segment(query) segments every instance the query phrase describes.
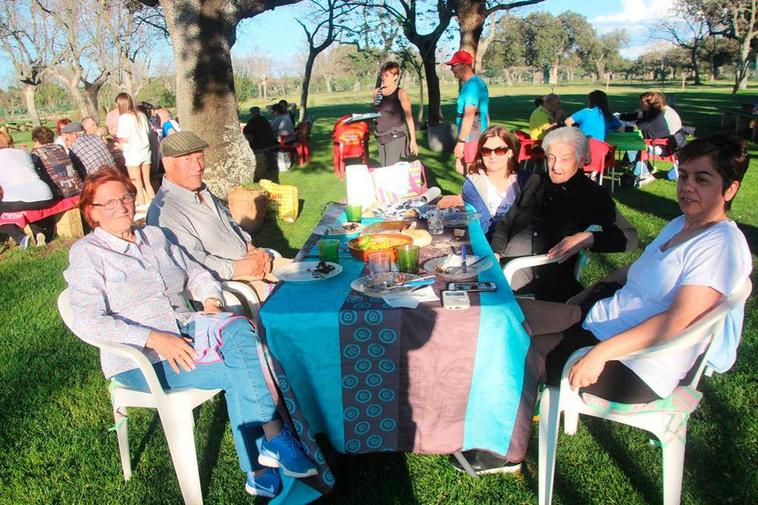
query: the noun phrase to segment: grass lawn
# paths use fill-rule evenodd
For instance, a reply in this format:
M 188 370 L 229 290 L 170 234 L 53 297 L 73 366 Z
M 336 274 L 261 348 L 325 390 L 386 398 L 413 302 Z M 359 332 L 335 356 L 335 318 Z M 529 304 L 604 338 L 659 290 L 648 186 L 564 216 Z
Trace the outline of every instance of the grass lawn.
M 21 251 L 0 245 L 0 345 L 5 349 L 0 360 L 0 504 L 37 503 L 177 503 L 181 496 L 158 419 L 152 410 L 130 410 L 130 437 L 134 474 L 130 483 L 123 482 L 115 435 L 107 431 L 113 421 L 105 382 L 100 370 L 97 350 L 78 340 L 64 328 L 55 308 L 55 297 L 65 286 L 61 273 L 66 267 L 70 241 L 56 240 L 43 250 Z M 706 397 L 690 420 L 682 498 L 685 504 L 755 503 L 758 499 L 758 424 L 754 416 L 758 408 L 757 312 L 751 298 L 737 365 L 727 374 L 704 379 L 701 385 Z M 537 441 L 535 430 L 523 474 L 515 476 L 492 476 L 475 480 L 454 471 L 445 457 L 389 454 L 342 457 L 336 464 L 337 488 L 320 502 L 331 504 L 454 504 L 536 503 Z M 560 436 L 554 501 L 562 504 L 661 503 L 661 450 L 649 444 L 649 436 L 640 431 L 601 421 L 583 419 L 576 436 Z M 282 182 L 299 186 L 303 213 L 294 225 L 269 219 L 257 237 L 258 244 L 275 247 L 288 257 L 298 250 L 318 220 L 323 203 L 344 198 L 344 185 L 333 176 L 330 137 L 333 121 L 342 114 L 366 111 L 368 100 L 358 93 L 313 96 L 311 113 L 316 119 L 312 142 L 313 162 L 281 175 Z M 244 491 L 222 399 L 198 409 L 196 439 L 206 503 L 251 503 Z M 620 209 L 638 229 L 643 246 L 650 242 L 666 222 L 679 213 L 672 182 L 659 181 L 639 189 L 621 189 L 613 195 Z M 720 110 L 751 98 L 731 99 L 726 86 L 706 86 L 678 93 L 677 108 L 685 121 L 696 126 L 700 134 L 718 129 Z M 551 91 L 546 87 L 493 87 L 491 112 L 494 122 L 520 128 L 527 123 L 533 96 Z M 748 237 L 753 251 L 758 251 L 758 162 L 755 158 L 730 213 Z M 463 179 L 453 173 L 451 158 L 422 148 L 421 156 L 433 181 L 448 192 L 458 192 Z M 640 255 L 641 248 L 629 254 L 594 255 L 583 279 L 587 284 Z M 632 110 L 645 86 L 611 86 L 610 95 L 613 110 Z M 556 87 L 569 114 L 584 105 L 590 86 Z M 452 118 L 455 88 L 443 89 L 445 117 Z M 419 134 L 419 146 L 426 146 L 423 132 Z

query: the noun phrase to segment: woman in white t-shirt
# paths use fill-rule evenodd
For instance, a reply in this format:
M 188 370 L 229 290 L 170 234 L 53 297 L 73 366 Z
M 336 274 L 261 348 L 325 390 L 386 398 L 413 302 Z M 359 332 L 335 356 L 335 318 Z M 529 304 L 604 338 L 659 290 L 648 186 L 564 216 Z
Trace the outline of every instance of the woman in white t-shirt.
M 151 158 L 150 137 L 150 127 L 147 117 L 142 113 L 135 109 L 132 99 L 127 93 L 121 93 L 115 98 L 119 113 L 117 130 L 118 134 L 117 138 L 123 154 L 130 179 L 137 189 L 136 205 L 140 206 L 149 204 L 155 195 L 150 179 Z M 145 192 L 148 196 L 145 201 Z
M 565 363 L 576 350 L 589 346 L 594 347 L 570 369 L 569 377 L 571 387 L 612 402 L 627 403 L 647 403 L 669 396 L 694 365 L 703 348 L 702 343 L 657 358 L 618 360 L 623 355 L 652 346 L 675 336 L 718 304 L 722 298 L 734 292 L 748 277 L 752 268 L 752 257 L 744 235 L 727 216 L 727 210 L 739 187 L 749 162 L 744 141 L 723 134 L 698 139 L 679 150 L 677 197 L 683 214 L 671 221 L 628 269 L 623 269 L 563 304 L 536 301 L 522 302 L 528 330 L 549 327 L 549 321 L 566 320 L 561 341 L 546 356 L 546 383 L 554 387 L 559 385 Z M 468 451 L 466 457 L 477 472 L 507 472 L 521 464 L 484 451 Z M 733 364 L 738 338 L 724 338 L 709 352 L 709 362 L 719 362 L 723 372 Z M 556 327 L 543 332 L 531 331 L 538 347 L 544 347 L 548 333 L 555 333 Z M 740 314 L 729 314 L 726 329 L 733 328 L 739 333 L 741 322 Z
M 677 197 L 683 214 L 671 221 L 628 269 L 623 287 L 593 304 L 582 323 L 567 330 L 562 341 L 547 357 L 547 383 L 557 385 L 564 363 L 576 349 L 590 345 L 594 348 L 571 368 L 569 379 L 573 387 L 608 400 L 624 403 L 644 403 L 668 396 L 685 377 L 702 351 L 701 344 L 656 358 L 617 361 L 618 357 L 654 345 L 679 333 L 719 303 L 721 298 L 730 294 L 748 277 L 752 269 L 752 258 L 746 239 L 735 223 L 728 218 L 727 211 L 740 186 L 749 161 L 744 141 L 725 135 L 715 135 L 698 139 L 679 150 Z M 734 350 L 714 349 L 714 352 L 730 352 Z

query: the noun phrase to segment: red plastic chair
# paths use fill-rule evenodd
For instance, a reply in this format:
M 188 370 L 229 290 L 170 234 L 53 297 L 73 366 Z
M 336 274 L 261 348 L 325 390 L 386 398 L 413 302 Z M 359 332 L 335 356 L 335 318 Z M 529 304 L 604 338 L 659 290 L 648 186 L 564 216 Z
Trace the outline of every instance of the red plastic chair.
M 671 150 L 670 147 L 671 137 L 665 138 L 647 139 L 643 140 L 648 148 L 640 153 L 640 160 L 644 162 L 650 161 L 653 169 L 655 169 L 655 161 L 665 161 L 673 163 L 677 161 L 676 153 Z M 672 154 L 666 155 L 661 155 L 655 154 L 655 147 L 659 147 L 663 150 L 670 150 Z M 653 153 L 649 151 L 650 146 L 654 148 Z
M 368 164 L 369 140 L 369 125 L 365 122 L 357 122 L 345 124 L 346 120 L 352 117 L 351 115 L 346 115 L 339 118 L 334 127 L 333 132 L 333 157 L 335 174 L 344 179 L 345 171 L 345 159 L 361 157 L 364 164 Z
M 590 160 L 583 168 L 586 174 L 596 174 L 598 184 L 602 186 L 602 181 L 605 176 L 606 171 L 610 169 L 611 173 L 609 177 L 611 180 L 611 192 L 613 192 L 616 178 L 615 169 L 615 147 L 605 142 L 593 138 L 589 138 Z
M 545 160 L 546 157 L 544 152 L 541 148 L 541 139 L 532 139 L 528 133 L 520 130 L 515 130 L 514 133 L 519 142 L 519 152 L 517 158 L 518 163 L 525 162 L 524 169 L 526 169 L 529 161 L 535 161 Z
M 312 120 L 306 120 L 299 124 L 296 129 L 297 135 L 297 140 L 293 142 L 284 142 L 281 136 L 279 139 L 279 150 L 289 152 L 297 156 L 300 168 L 304 166 L 306 162 L 310 162 L 310 134 L 312 126 Z

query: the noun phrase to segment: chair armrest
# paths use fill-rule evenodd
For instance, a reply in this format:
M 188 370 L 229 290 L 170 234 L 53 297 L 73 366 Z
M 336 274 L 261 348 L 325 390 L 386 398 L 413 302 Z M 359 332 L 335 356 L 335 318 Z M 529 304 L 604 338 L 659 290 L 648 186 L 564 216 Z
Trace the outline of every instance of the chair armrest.
M 136 363 L 137 366 L 147 382 L 150 393 L 157 396 L 165 394 L 163 388 L 158 379 L 155 371 L 153 365 L 143 352 L 132 346 L 126 344 L 111 342 L 93 342 L 96 346 L 103 350 L 126 357 Z
M 527 268 L 537 266 L 558 262 L 566 259 L 568 257 L 564 256 L 549 258 L 547 254 L 540 255 L 528 256 L 514 259 L 508 262 L 503 268 L 504 275 L 509 284 L 511 284 L 513 277 L 517 271 Z
M 248 284 L 238 281 L 222 281 L 221 284 L 224 296 L 224 303 L 228 305 L 227 296 L 229 294 L 233 295 L 237 301 L 249 311 L 251 319 L 256 320 L 260 309 L 260 301 L 256 293 Z
M 271 248 L 262 248 L 266 251 L 270 254 L 271 254 L 274 259 L 280 258 L 284 257 L 279 252 Z

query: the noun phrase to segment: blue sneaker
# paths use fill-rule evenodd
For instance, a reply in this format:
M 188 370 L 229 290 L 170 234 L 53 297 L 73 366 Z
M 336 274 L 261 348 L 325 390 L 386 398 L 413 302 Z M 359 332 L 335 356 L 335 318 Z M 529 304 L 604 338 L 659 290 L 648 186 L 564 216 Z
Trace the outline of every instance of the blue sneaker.
M 275 468 L 281 468 L 285 475 L 296 478 L 302 478 L 317 475 L 317 469 L 315 465 L 304 453 L 300 442 L 295 439 L 288 429 L 284 427 L 278 436 L 262 443 L 260 452 L 258 458 L 258 463 L 264 466 Z
M 252 472 L 247 472 L 247 479 L 245 487 L 246 492 L 253 496 L 259 496 L 272 498 L 277 495 L 281 484 L 277 469 L 267 468 L 257 476 Z

